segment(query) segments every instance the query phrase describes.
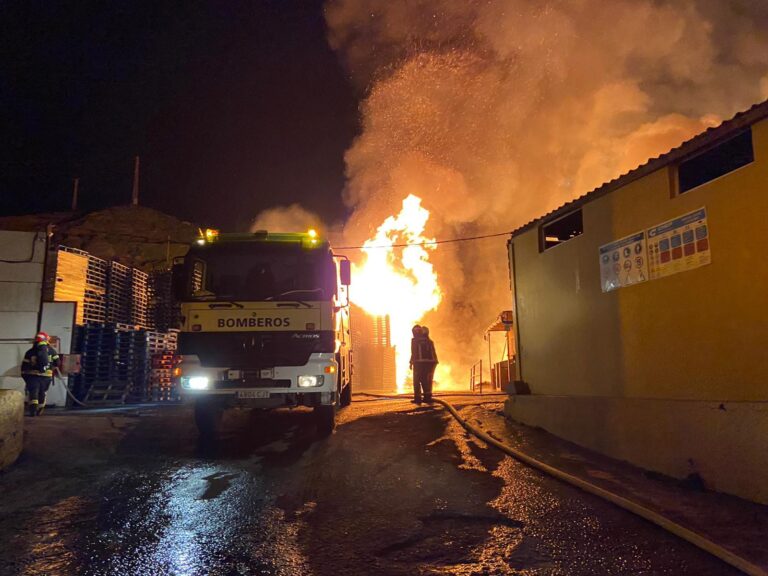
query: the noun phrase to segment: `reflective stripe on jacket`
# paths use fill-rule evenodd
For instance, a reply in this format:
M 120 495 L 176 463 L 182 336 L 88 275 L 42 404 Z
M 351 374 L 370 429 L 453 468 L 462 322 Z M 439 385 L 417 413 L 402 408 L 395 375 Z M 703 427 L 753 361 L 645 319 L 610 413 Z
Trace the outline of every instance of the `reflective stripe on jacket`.
M 410 362 L 413 364 L 418 363 L 424 363 L 437 364 L 438 362 L 436 351 L 433 341 L 427 337 L 421 336 L 412 338 L 411 344 L 411 358 Z
M 59 360 L 59 356 L 55 349 L 46 343 L 38 343 L 27 351 L 22 362 L 21 371 L 22 375 L 33 375 L 51 377 L 53 376 L 53 367 L 58 366 Z

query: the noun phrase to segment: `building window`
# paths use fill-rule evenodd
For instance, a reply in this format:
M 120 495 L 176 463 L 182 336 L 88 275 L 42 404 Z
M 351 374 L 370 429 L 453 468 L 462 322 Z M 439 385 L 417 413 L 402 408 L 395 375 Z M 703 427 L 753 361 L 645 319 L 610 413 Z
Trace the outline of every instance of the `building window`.
M 578 236 L 583 233 L 583 222 L 581 209 L 579 209 L 548 223 L 542 225 L 540 229 L 540 244 L 542 252 Z
M 754 154 L 751 129 L 748 130 L 694 157 L 680 163 L 678 167 L 678 189 L 681 194 L 735 170 L 754 161 Z

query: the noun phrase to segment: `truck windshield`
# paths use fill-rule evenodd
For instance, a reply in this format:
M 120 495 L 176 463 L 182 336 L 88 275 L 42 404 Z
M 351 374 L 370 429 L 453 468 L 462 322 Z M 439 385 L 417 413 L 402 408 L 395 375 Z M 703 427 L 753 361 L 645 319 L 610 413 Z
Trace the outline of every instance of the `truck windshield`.
M 321 249 L 304 249 L 297 245 L 253 242 L 240 244 L 213 244 L 192 248 L 185 259 L 185 268 L 187 272 L 187 297 L 191 300 L 269 301 L 274 300 L 329 300 L 337 292 L 336 268 L 329 251 Z

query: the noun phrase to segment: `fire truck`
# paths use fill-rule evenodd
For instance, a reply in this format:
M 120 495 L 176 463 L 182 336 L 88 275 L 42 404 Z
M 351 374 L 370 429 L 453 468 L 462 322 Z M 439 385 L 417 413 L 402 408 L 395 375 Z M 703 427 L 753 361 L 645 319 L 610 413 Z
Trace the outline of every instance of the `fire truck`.
M 271 409 L 282 407 L 308 406 L 312 408 L 319 433 L 326 436 L 334 430 L 337 409 L 351 403 L 352 375 L 349 304 L 350 262 L 345 257 L 334 254 L 329 243 L 312 230 L 305 233 L 270 233 L 266 231 L 244 234 L 223 234 L 207 229 L 173 268 L 173 288 L 180 311 L 179 360 L 174 372 L 183 400 L 194 404 L 195 421 L 202 438 L 217 437 L 224 410 L 235 407 Z

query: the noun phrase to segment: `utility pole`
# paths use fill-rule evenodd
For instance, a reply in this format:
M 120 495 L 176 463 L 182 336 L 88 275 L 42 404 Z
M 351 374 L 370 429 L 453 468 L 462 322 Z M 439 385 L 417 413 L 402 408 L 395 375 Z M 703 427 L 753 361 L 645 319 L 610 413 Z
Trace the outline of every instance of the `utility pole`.
M 72 202 L 71 209 L 73 213 L 77 211 L 78 200 L 79 184 L 79 177 L 75 177 L 73 183 Z
M 140 161 L 140 157 L 135 155 L 134 172 L 133 180 L 132 201 L 132 205 L 137 206 L 139 202 L 139 181 Z

